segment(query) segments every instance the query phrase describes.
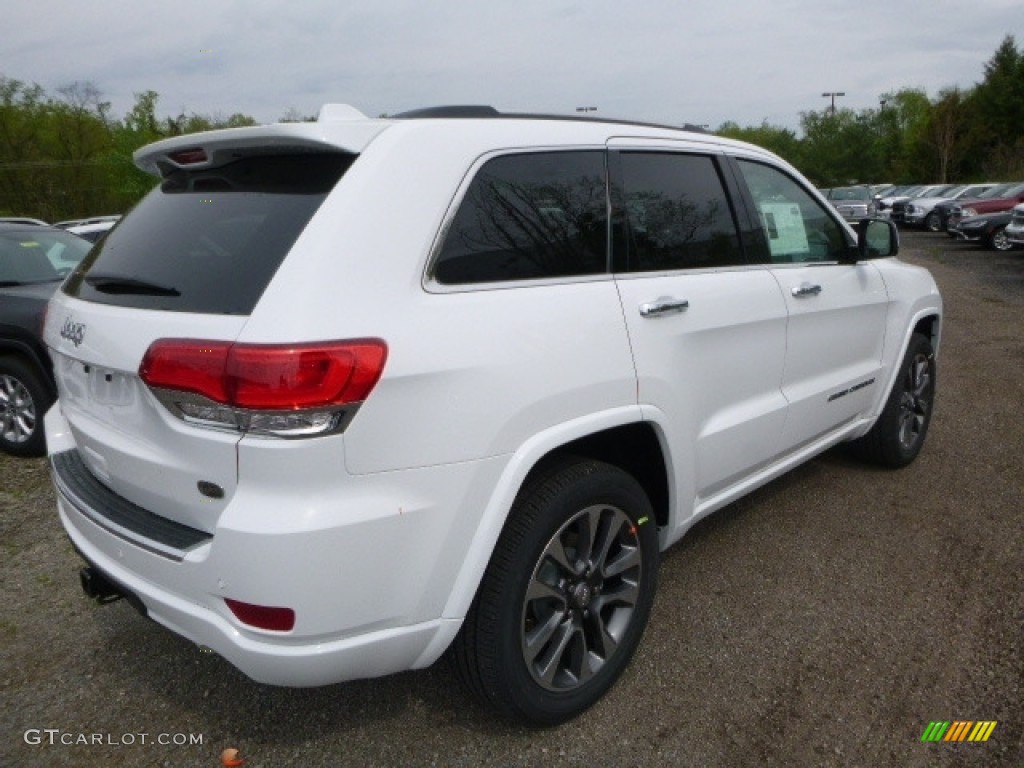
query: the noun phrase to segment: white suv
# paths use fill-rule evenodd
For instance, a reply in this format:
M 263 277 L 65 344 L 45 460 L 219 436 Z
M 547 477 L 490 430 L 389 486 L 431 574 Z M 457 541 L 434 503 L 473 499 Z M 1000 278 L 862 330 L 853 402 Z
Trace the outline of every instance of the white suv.
M 853 230 L 796 170 L 763 149 L 713 136 L 642 124 L 500 114 L 489 108 L 435 109 L 375 120 L 334 104 L 314 123 L 243 128 L 179 137 L 144 147 L 134 158 L 161 183 L 96 246 L 51 302 L 45 331 L 61 395 L 45 422 L 61 520 L 85 561 L 82 584 L 94 598 L 126 597 L 150 618 L 221 655 L 256 681 L 307 687 L 428 666 L 450 648 L 462 677 L 483 699 L 521 721 L 554 724 L 580 713 L 612 686 L 637 646 L 652 606 L 659 552 L 678 540 L 697 520 L 839 442 L 854 440 L 860 453 L 891 467 L 907 464 L 919 453 L 931 418 L 942 301 L 928 272 L 898 261 L 896 228 L 878 219 Z

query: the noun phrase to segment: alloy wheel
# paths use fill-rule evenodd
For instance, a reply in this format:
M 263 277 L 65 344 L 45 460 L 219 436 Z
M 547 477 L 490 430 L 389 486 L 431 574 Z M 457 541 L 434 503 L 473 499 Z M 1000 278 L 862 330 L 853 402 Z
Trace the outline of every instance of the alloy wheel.
M 37 427 L 37 417 L 35 404 L 28 390 L 22 382 L 12 375 L 0 375 L 0 437 L 12 444 L 24 443 L 30 439 Z
M 995 232 L 991 238 L 991 243 L 994 250 L 1001 251 L 1011 250 L 1013 246 L 1008 237 L 1005 231 L 1005 227 Z
M 899 420 L 899 438 L 901 446 L 907 450 L 913 448 L 920 439 L 927 420 L 930 407 L 931 383 L 932 379 L 930 358 L 922 353 L 918 353 L 913 359 L 907 371 L 903 393 L 901 397 Z
M 536 563 L 523 602 L 521 628 L 521 650 L 530 674 L 540 686 L 553 691 L 567 691 L 583 685 L 595 675 L 616 652 L 633 616 L 640 594 L 640 584 L 644 565 L 636 527 L 623 510 L 610 505 L 595 505 L 583 509 L 568 520 L 550 540 Z

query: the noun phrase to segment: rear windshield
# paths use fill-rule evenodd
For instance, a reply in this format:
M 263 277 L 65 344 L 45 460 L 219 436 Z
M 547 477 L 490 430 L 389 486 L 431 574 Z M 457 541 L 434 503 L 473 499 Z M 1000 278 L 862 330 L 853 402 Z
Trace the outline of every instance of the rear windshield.
M 304 154 L 247 157 L 214 169 L 172 172 L 151 192 L 90 253 L 62 289 L 69 295 L 103 304 L 184 312 L 249 315 L 288 251 L 334 185 L 355 159 L 351 154 Z

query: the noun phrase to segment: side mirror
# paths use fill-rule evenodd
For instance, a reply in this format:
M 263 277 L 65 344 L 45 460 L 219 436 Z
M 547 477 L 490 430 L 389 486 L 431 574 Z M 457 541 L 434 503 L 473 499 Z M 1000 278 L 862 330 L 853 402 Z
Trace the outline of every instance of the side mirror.
M 858 255 L 860 259 L 882 258 L 896 255 L 899 251 L 899 235 L 896 225 L 890 220 L 874 218 L 860 220 L 857 225 L 858 239 Z

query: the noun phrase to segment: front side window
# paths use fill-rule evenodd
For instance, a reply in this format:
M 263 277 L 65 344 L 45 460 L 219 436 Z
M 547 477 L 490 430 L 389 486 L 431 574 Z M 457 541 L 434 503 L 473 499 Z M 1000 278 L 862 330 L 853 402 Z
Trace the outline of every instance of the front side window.
M 466 284 L 554 278 L 604 273 L 607 269 L 607 196 L 604 152 L 588 150 L 507 155 L 485 162 L 471 183 L 445 237 L 433 268 L 433 277 L 442 284 Z
M 628 271 L 652 271 L 716 267 L 743 264 L 743 255 L 733 214 L 713 159 L 707 156 L 654 152 L 624 152 L 621 156 L 623 200 L 628 228 Z
M 852 245 L 845 231 L 811 195 L 793 179 L 774 168 L 757 162 L 739 160 L 738 164 L 749 189 L 766 238 L 772 263 L 838 262 L 848 256 Z

